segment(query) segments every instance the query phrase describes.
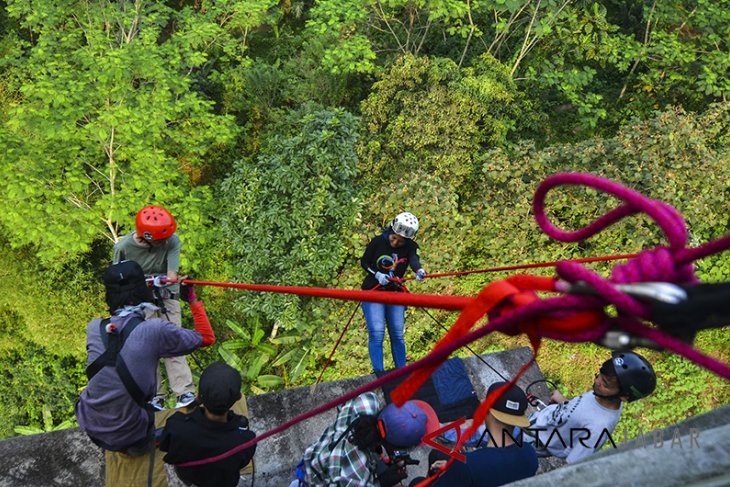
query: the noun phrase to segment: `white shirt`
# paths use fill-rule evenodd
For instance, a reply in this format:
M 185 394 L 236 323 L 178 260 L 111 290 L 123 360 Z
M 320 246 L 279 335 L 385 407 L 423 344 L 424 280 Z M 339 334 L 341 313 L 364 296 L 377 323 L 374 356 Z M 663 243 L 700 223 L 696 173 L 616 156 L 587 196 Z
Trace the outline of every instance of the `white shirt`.
M 602 447 L 609 438 L 622 414 L 623 403 L 615 410 L 604 407 L 597 400 L 591 390 L 563 404 L 554 404 L 534 413 L 530 417 L 531 426 L 526 432 L 524 440 L 534 442 L 536 449 L 554 456 L 566 459 L 567 463 L 574 463 L 590 455 Z M 535 435 L 534 439 L 529 435 Z

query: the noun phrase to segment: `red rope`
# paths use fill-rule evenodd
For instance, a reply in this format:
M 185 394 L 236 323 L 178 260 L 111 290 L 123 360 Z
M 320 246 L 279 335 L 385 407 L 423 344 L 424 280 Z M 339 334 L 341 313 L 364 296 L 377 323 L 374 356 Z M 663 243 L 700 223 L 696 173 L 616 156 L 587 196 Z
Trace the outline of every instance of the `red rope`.
M 473 299 L 468 297 L 448 295 L 417 294 L 393 292 L 333 289 L 327 288 L 292 286 L 252 284 L 208 281 L 185 279 L 182 283 L 242 289 L 253 291 L 291 294 L 356 301 L 361 301 L 440 309 L 454 311 L 463 309 Z
M 240 446 L 214 457 L 182 463 L 177 466 L 193 466 L 217 461 L 228 457 L 298 423 L 407 374 L 411 374 L 391 395 L 395 403 L 400 405 L 411 397 L 422 381 L 457 349 L 494 331 L 501 331 L 508 334 L 527 333 L 533 347 L 533 357 L 509 383 L 513 383 L 534 362 L 543 336 L 568 341 L 591 341 L 600 338 L 613 325 L 651 339 L 730 380 L 730 367 L 714 358 L 706 356 L 662 331 L 605 313 L 604 307 L 612 303 L 611 297 L 565 296 L 541 300 L 533 293 L 538 290 L 555 290 L 554 281 L 534 277 L 516 276 L 507 280 L 490 284 L 475 298 L 403 293 L 391 293 L 283 286 L 223 283 L 185 280 L 189 283 L 261 291 L 456 310 L 462 310 L 455 324 L 426 357 L 405 367 L 397 369 L 334 400 L 304 413 Z M 678 254 L 675 261 L 697 259 L 730 247 L 730 235 L 696 249 L 685 249 L 687 231 L 673 220 L 682 217 L 675 209 L 661 202 L 647 201 L 645 197 L 593 176 L 568 174 L 552 178 L 549 184 L 542 183 L 535 198 L 536 217 L 544 231 L 558 240 L 575 241 L 584 239 L 626 216 L 644 211 L 657 221 L 668 236 L 672 251 Z M 544 196 L 555 184 L 579 184 L 607 186 L 610 194 L 620 193 L 627 203 L 603 216 L 584 229 L 573 232 L 563 232 L 549 224 L 544 214 Z M 521 265 L 433 275 L 429 277 L 555 266 L 561 278 L 576 263 L 635 258 L 635 254 Z M 480 405 L 471 427 L 457 444 L 458 449 L 478 426 L 501 391 L 489 398 Z M 489 323 L 475 330 L 471 329 L 485 314 L 489 314 Z M 649 279 L 639 279 L 631 282 L 641 282 Z M 634 321 L 641 316 L 631 315 Z
M 475 273 L 480 273 L 506 271 L 546 267 L 551 267 L 562 261 L 551 261 L 549 262 L 544 262 L 525 264 L 487 268 L 474 270 L 431 274 L 424 276 L 428 278 L 445 277 L 449 276 L 464 275 Z M 575 259 L 566 259 L 572 262 L 579 263 L 588 263 L 592 262 L 630 259 L 635 257 L 639 254 L 618 254 L 620 255 L 592 257 Z M 403 280 L 410 280 L 415 279 L 414 277 L 410 277 Z
M 515 385 L 519 379 L 529 368 L 536 360 L 539 347 L 539 342 L 533 345 L 533 356 L 528 362 L 524 364 L 511 380 L 486 397 L 480 404 L 473 416 L 471 425 L 461 434 L 456 444 L 452 449 L 453 452 L 459 452 L 464 444 L 478 429 L 484 422 L 489 411 L 497 400 L 510 388 Z M 416 485 L 416 487 L 425 487 L 436 481 L 456 460 L 456 456 L 452 455 L 447 462 L 435 475 L 427 477 L 425 480 Z
M 494 331 L 508 331 L 514 328 L 516 324 L 529 323 L 534 319 L 568 307 L 579 312 L 593 305 L 593 303 L 585 304 L 590 299 L 585 297 L 568 296 L 566 297 L 536 301 L 530 305 L 518 307 L 505 315 L 497 317 L 477 330 L 454 339 L 436 348 L 424 358 L 404 367 L 396 369 L 369 383 L 359 387 L 340 397 L 299 415 L 279 426 L 260 435 L 246 443 L 213 457 L 178 464 L 178 466 L 195 466 L 222 460 L 267 438 L 283 431 L 300 422 L 322 413 L 347 401 L 365 392 L 373 390 L 397 379 L 420 369 L 442 363 L 457 349 Z M 495 291 L 495 286 L 489 285 L 475 299 L 463 298 L 468 305 L 463 314 L 464 328 L 471 329 L 475 322 L 488 312 L 490 303 L 499 304 L 499 300 L 492 299 L 488 296 Z M 367 296 L 367 300 L 379 302 L 396 300 L 400 301 L 421 295 L 389 292 L 363 291 Z M 538 339 L 531 335 L 534 350 L 538 345 Z M 535 278 L 538 285 L 543 286 L 545 278 Z M 525 327 L 525 332 L 534 333 L 536 329 Z M 409 398 L 400 398 L 403 402 Z M 395 403 L 397 398 L 393 397 Z
M 181 467 L 193 466 L 211 463 L 227 458 L 242 450 L 246 449 L 267 438 L 283 431 L 300 422 L 320 414 L 349 400 L 365 392 L 373 390 L 425 366 L 445 360 L 453 351 L 475 339 L 474 335 L 478 332 L 486 334 L 504 325 L 505 319 L 498 319 L 484 326 L 478 331 L 435 350 L 425 357 L 407 366 L 393 370 L 372 382 L 363 385 L 336 399 L 301 414 L 279 426 L 260 435 L 246 443 L 213 457 L 176 464 Z M 419 295 L 391 292 L 369 291 L 361 291 L 366 294 L 371 302 L 375 300 L 371 298 L 386 297 L 390 295 L 396 295 L 400 298 L 407 297 L 414 297 Z M 540 310 L 532 310 L 526 307 L 511 314 L 517 319 L 523 319 Z M 482 313 L 471 313 L 471 319 L 477 320 L 486 312 L 486 308 L 482 308 Z M 477 302 L 478 299 L 465 298 L 466 303 Z
M 424 358 L 402 368 L 396 369 L 369 383 L 361 386 L 327 403 L 305 412 L 247 442 L 217 456 L 178 464 L 178 466 L 195 466 L 214 462 L 227 458 L 244 449 L 249 448 L 260 441 L 286 430 L 294 425 L 339 405 L 361 394 L 375 389 L 406 375 L 425 367 L 429 367 L 443 362 L 456 350 L 495 331 L 514 332 L 515 327 L 527 333 L 532 342 L 534 351 L 539 347 L 539 335 L 544 331 L 537 328 L 538 318 L 570 310 L 574 312 L 594 311 L 599 300 L 584 296 L 564 296 L 535 301 L 529 304 L 517 307 L 504 314 L 492 319 L 486 324 L 478 329 L 436 348 Z M 582 325 L 573 331 L 562 330 L 554 331 L 555 338 L 571 341 L 584 341 L 595 340 L 608 329 L 603 324 L 596 324 L 593 330 L 582 329 Z M 470 307 L 469 319 L 473 321 L 462 326 L 469 328 L 488 311 L 486 306 L 478 304 L 490 301 L 484 289 L 477 299 L 464 298 L 467 304 L 474 303 L 474 307 Z M 402 302 L 409 298 L 426 295 L 365 291 L 368 300 L 379 302 L 387 301 L 386 297 L 396 298 Z M 725 377 L 730 378 L 727 368 Z M 665 334 L 658 329 L 656 333 Z
M 433 348 L 434 352 L 451 344 L 466 336 L 479 318 L 485 314 L 491 319 L 540 302 L 534 290 L 554 290 L 555 279 L 526 275 L 517 275 L 502 281 L 498 281 L 488 284 L 473 301 L 464 309 L 450 329 Z M 541 334 L 571 336 L 600 329 L 600 324 L 604 321 L 601 313 L 580 311 L 554 317 L 546 314 L 534 319 L 522 321 L 515 321 L 511 329 L 502 329 L 501 331 L 510 335 L 525 333 L 530 337 L 535 353 L 537 353 Z M 394 404 L 400 406 L 414 394 L 444 361 L 435 361 L 432 365 L 421 367 L 391 393 Z

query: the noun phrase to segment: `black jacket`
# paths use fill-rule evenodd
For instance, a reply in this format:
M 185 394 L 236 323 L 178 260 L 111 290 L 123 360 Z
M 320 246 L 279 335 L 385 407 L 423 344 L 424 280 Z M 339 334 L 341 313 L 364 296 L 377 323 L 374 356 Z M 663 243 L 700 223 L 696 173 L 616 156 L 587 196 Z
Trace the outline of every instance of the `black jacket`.
M 420 259 L 417 252 L 418 248 L 418 244 L 410 239 L 406 239 L 403 247 L 395 248 L 391 246 L 388 238 L 393 232 L 389 227 L 380 235 L 371 240 L 365 249 L 364 253 L 360 260 L 361 265 L 366 272 L 366 275 L 361 288 L 364 290 L 370 290 L 374 288 L 379 284 L 376 278 L 374 277 L 376 272 L 381 272 L 389 276 L 388 270 L 378 268 L 378 259 L 383 256 L 389 257 L 398 263 L 393 271 L 393 277 L 403 277 L 409 264 L 413 272 L 421 268 Z M 378 290 L 393 291 L 398 291 L 402 290 L 400 286 L 394 283 L 383 287 L 379 287 Z
M 212 422 L 206 419 L 203 409 L 199 408 L 189 414 L 177 412 L 168 419 L 160 440 L 159 450 L 168 452 L 163 459 L 166 463 L 175 464 L 212 457 L 221 454 L 254 438 L 256 434 L 248 429 L 248 419 L 229 411 L 227 423 Z M 256 445 L 226 458 L 212 463 L 189 467 L 175 467 L 177 475 L 183 482 L 200 487 L 222 487 L 238 485 L 240 475 L 239 471 L 249 463 L 254 454 Z

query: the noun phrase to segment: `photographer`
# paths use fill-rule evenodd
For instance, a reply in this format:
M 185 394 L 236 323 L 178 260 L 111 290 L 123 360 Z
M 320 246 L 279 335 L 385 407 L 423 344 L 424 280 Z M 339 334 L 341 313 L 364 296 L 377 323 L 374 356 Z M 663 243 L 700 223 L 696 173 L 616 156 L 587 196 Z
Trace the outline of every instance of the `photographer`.
M 342 485 L 364 487 L 389 487 L 397 485 L 407 477 L 406 465 L 416 463 L 407 455 L 407 450 L 420 444 L 423 436 L 439 428 L 439 423 L 434 411 L 427 403 L 420 401 L 407 401 L 400 409 L 393 404 L 382 408 L 375 393 L 368 392 L 349 401 L 339 408 L 335 422 L 325 430 L 320 439 L 307 448 L 301 461 L 297 467 L 297 480 L 291 484 L 301 486 Z

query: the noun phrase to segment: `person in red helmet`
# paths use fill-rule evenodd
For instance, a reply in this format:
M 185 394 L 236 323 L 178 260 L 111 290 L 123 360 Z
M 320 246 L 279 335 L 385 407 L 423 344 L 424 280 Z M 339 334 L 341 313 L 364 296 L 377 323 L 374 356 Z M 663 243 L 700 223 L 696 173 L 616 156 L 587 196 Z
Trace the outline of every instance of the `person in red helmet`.
M 164 242 L 175 234 L 177 226 L 175 219 L 167 210 L 161 207 L 153 206 L 146 206 L 139 211 L 136 217 L 136 232 L 140 239 L 149 244 L 156 247 L 163 245 Z
M 138 263 L 148 277 L 154 278 L 155 303 L 160 309 L 148 311 L 148 318 L 159 317 L 181 326 L 182 322 L 181 309 L 179 301 L 181 289 L 178 283 L 162 283 L 160 278 L 177 279 L 180 261 L 181 241 L 176 232 L 177 224 L 171 213 L 161 206 L 145 206 L 136 215 L 136 230 L 119 239 L 114 245 L 113 262 L 117 263 L 124 260 L 131 260 Z M 190 369 L 184 356 L 163 359 L 170 387 L 177 399 L 175 407 L 186 407 L 195 401 L 195 387 Z M 162 410 L 165 406 L 165 393 L 158 372 L 158 387 L 156 396 L 152 399 L 151 404 L 155 409 Z

